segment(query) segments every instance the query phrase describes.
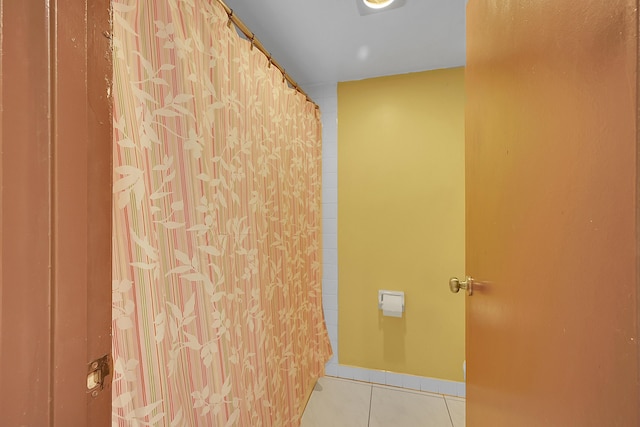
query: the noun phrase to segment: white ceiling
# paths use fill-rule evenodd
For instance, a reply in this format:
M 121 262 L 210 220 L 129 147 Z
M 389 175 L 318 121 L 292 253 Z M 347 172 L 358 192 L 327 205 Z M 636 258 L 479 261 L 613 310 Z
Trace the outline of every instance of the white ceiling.
M 358 0 L 224 0 L 234 12 L 254 33 L 276 60 L 299 85 L 306 87 L 315 84 L 355 80 L 372 77 L 460 66 L 465 64 L 465 14 L 466 0 L 406 0 L 403 6 L 382 12 L 363 16 L 359 13 Z

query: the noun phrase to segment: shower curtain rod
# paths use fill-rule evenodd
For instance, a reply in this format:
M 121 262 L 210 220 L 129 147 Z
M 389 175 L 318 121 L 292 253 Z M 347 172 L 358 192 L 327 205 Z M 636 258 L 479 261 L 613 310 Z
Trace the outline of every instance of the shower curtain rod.
M 319 106 L 314 102 L 311 99 L 302 88 L 300 88 L 290 75 L 286 73 L 285 69 L 278 63 L 266 49 L 262 43 L 256 38 L 254 33 L 234 14 L 232 9 L 225 4 L 223 0 L 217 0 L 224 8 L 229 18 L 229 24 L 232 23 L 248 38 L 252 45 L 259 49 L 268 59 L 270 63 L 276 67 L 283 75 L 283 81 L 286 79 L 291 86 L 306 97 L 307 101 L 311 102 L 318 110 Z

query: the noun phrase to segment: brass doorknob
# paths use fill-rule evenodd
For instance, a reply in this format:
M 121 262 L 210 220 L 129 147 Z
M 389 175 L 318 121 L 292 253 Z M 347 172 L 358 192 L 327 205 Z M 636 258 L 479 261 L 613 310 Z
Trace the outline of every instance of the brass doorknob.
M 465 289 L 470 297 L 473 292 L 473 278 L 468 276 L 466 279 L 466 281 L 460 282 L 458 278 L 454 277 L 449 280 L 449 286 L 452 293 L 458 293 L 460 289 Z

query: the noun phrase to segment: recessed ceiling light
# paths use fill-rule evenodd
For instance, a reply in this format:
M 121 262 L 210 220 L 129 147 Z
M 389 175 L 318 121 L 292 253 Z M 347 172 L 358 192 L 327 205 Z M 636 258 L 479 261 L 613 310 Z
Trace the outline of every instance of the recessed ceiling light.
M 363 0 L 363 3 L 370 8 L 375 9 L 381 9 L 386 7 L 392 4 L 394 0 Z
M 403 7 L 407 2 L 407 0 L 352 0 L 356 3 L 358 12 L 362 16 L 364 16 L 382 13 Z

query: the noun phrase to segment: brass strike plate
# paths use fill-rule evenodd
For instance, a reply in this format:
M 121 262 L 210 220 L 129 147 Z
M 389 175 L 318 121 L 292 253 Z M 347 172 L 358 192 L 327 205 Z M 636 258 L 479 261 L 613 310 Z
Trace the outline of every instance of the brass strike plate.
M 111 380 L 113 369 L 112 359 L 110 353 L 100 358 L 95 360 L 88 364 L 87 385 L 87 391 L 95 397 L 98 393 L 104 389 L 105 385 L 109 384 Z

